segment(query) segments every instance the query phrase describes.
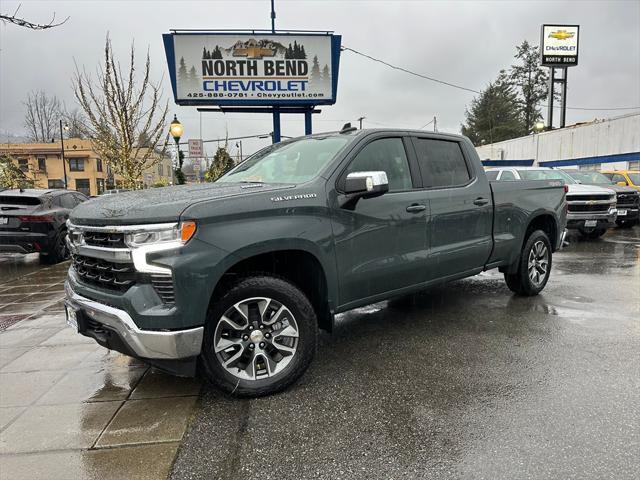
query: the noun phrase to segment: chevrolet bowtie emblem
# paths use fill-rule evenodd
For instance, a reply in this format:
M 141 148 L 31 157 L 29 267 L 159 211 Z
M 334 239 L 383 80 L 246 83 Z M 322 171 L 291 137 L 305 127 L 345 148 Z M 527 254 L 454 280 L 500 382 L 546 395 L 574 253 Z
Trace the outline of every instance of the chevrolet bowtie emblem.
M 554 38 L 560 40 L 565 40 L 573 37 L 576 34 L 573 32 L 569 32 L 565 30 L 559 30 L 549 34 L 549 37 Z

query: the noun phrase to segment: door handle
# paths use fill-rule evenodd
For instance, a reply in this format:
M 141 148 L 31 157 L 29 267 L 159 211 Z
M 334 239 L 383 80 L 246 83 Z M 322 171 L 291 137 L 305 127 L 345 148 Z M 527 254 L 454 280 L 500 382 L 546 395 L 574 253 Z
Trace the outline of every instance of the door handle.
M 473 201 L 474 205 L 481 206 L 483 206 L 489 203 L 489 200 L 488 200 L 484 198 L 480 197 Z
M 426 210 L 426 206 L 422 204 L 412 204 L 405 209 L 409 213 L 418 213 Z

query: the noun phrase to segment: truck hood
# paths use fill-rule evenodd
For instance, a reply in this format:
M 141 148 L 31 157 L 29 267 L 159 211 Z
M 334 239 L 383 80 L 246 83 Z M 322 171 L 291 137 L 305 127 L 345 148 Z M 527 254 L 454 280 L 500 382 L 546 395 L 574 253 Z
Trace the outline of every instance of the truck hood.
M 610 187 L 605 188 L 593 185 L 579 184 L 568 184 L 568 194 L 574 195 L 585 194 L 604 194 L 615 195 L 614 190 L 609 188 Z
M 611 190 L 612 190 L 617 193 L 633 193 L 638 191 L 628 186 L 621 186 L 613 184 L 609 185 L 610 184 L 581 184 L 583 185 L 594 186 L 598 186 L 601 188 L 605 188 Z
M 89 200 L 79 205 L 71 212 L 70 217 L 71 222 L 78 225 L 102 226 L 111 225 L 125 225 L 176 222 L 186 208 L 198 202 L 233 197 L 241 195 L 249 195 L 291 188 L 293 185 L 283 184 L 210 183 L 154 188 L 108 195 Z

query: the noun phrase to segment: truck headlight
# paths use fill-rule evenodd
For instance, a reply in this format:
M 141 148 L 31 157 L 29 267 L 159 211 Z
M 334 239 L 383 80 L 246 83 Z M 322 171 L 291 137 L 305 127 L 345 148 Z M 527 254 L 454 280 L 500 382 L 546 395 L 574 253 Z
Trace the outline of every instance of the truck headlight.
M 142 231 L 133 232 L 125 234 L 125 243 L 132 248 L 136 248 L 151 245 L 155 245 L 173 242 L 177 244 L 184 244 L 188 242 L 196 232 L 196 223 L 192 221 L 186 221 L 179 224 L 164 226 L 154 226 L 150 225 L 149 228 Z

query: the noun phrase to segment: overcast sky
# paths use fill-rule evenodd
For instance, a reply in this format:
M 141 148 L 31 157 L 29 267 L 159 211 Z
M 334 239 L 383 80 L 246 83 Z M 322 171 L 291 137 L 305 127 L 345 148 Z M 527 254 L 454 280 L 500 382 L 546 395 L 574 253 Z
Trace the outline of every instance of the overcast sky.
M 640 1 L 465 1 L 426 2 L 374 1 L 276 1 L 276 29 L 333 30 L 342 36 L 342 44 L 420 73 L 479 90 L 512 63 L 516 45 L 525 39 L 538 45 L 541 23 L 580 24 L 580 65 L 569 70 L 568 106 L 602 108 L 640 106 Z M 45 31 L 33 31 L 9 24 L 0 24 L 0 134 L 24 134 L 22 102 L 30 90 L 44 90 L 74 107 L 71 83 L 75 63 L 93 71 L 102 59 L 105 37 L 109 32 L 117 56 L 124 59 L 133 40 L 141 56 L 149 47 L 155 79 L 164 78 L 164 90 L 172 112 L 185 124 L 185 138 L 200 137 L 200 114 L 192 107 L 177 107 L 171 96 L 161 35 L 173 28 L 231 29 L 270 28 L 269 0 L 251 1 L 112 1 L 0 1 L 0 10 L 5 14 L 23 3 L 18 15 L 34 22 L 47 23 L 55 10 L 57 18 L 71 17 L 63 26 Z M 341 57 L 337 104 L 322 108 L 322 114 L 314 116 L 314 132 L 338 129 L 344 123 L 365 115 L 364 127 L 390 126 L 419 128 L 437 115 L 439 130 L 458 133 L 473 94 L 407 75 L 345 51 Z M 233 136 L 267 133 L 273 129 L 269 115 L 207 113 L 202 115 L 202 139 Z M 568 110 L 567 124 L 630 112 Z M 303 116 L 289 115 L 283 117 L 283 135 L 303 135 Z M 245 141 L 245 154 L 267 144 L 268 140 Z

